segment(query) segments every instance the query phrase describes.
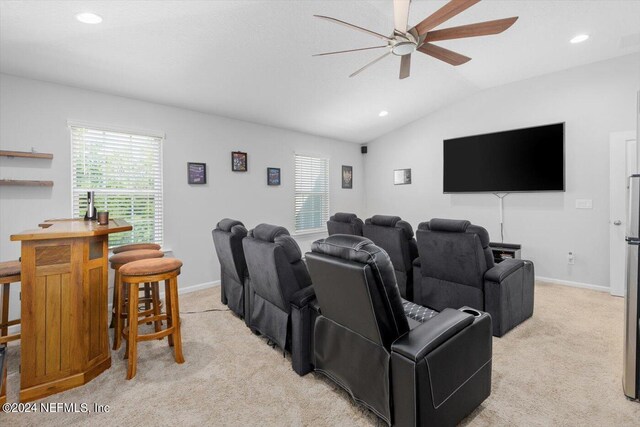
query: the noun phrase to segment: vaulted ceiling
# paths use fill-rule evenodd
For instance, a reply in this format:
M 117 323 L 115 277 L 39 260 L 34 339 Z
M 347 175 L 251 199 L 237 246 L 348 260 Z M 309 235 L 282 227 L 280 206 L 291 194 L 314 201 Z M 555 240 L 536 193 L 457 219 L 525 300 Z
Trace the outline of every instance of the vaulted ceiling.
M 442 46 L 474 58 L 468 63 L 456 68 L 420 53 L 413 54 L 411 78 L 398 80 L 399 58 L 390 56 L 353 78 L 348 75 L 381 54 L 377 50 L 313 58 L 314 53 L 377 45 L 378 39 L 313 17 L 313 13 L 332 16 L 387 35 L 393 31 L 392 0 L 287 1 L 0 1 L 0 72 L 80 87 L 359 143 L 366 142 L 480 90 L 584 64 L 640 51 L 640 0 L 570 1 L 566 0 L 482 1 L 440 27 L 447 27 L 519 15 L 520 19 L 501 35 L 437 42 Z M 414 25 L 447 2 L 413 0 L 408 24 Z M 88 25 L 75 21 L 75 14 L 90 11 L 104 17 L 100 25 Z M 592 36 L 587 42 L 573 45 L 568 40 L 582 32 Z M 377 117 L 380 110 L 390 111 L 387 117 Z

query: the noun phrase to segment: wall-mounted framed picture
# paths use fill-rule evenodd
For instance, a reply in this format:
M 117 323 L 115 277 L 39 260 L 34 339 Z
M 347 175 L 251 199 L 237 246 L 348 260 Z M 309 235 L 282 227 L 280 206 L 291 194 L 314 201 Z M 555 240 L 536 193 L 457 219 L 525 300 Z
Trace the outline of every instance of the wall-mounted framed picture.
M 411 170 L 410 168 L 408 169 L 400 169 L 394 170 L 394 185 L 403 185 L 410 184 L 412 183 L 411 176 Z
M 343 165 L 342 168 L 342 188 L 345 189 L 352 189 L 353 187 L 353 167 L 351 166 L 347 166 Z
M 206 176 L 206 163 L 202 163 L 188 162 L 187 166 L 188 172 L 188 184 L 206 184 L 207 181 Z
M 272 186 L 277 186 L 281 185 L 281 169 L 279 168 L 267 167 L 267 185 Z
M 232 171 L 239 172 L 246 172 L 248 169 L 248 157 L 246 152 L 242 152 L 236 151 L 238 152 L 232 152 L 231 157 Z

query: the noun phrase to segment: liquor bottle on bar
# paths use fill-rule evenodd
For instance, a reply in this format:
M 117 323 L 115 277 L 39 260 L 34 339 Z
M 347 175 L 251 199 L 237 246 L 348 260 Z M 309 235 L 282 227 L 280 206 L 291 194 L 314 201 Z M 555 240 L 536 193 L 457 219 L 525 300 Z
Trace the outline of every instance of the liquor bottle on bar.
M 94 199 L 94 192 L 92 191 L 88 191 L 87 196 L 88 203 L 87 208 L 86 214 L 85 215 L 84 220 L 96 220 L 97 218 L 97 210 L 95 206 Z

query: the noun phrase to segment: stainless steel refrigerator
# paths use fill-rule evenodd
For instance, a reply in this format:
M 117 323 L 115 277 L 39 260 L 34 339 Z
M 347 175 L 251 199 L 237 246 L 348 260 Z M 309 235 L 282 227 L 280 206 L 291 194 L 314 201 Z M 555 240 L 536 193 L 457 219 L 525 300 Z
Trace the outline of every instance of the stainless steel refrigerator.
M 625 317 L 624 348 L 623 387 L 625 395 L 630 399 L 640 399 L 640 314 L 639 307 L 640 303 L 639 284 L 640 215 L 640 174 L 634 174 L 629 179 L 628 216 L 626 236 L 627 245 L 626 274 Z

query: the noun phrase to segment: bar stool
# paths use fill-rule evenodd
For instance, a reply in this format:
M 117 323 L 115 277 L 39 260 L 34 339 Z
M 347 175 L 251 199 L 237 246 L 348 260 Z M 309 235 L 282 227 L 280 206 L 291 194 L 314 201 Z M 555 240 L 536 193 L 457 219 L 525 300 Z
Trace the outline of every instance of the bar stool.
M 6 364 L 7 366 L 6 358 L 7 352 L 6 346 L 0 346 L 0 412 L 4 411 L 2 407 L 6 402 L 6 391 L 7 371 Z
M 138 260 L 162 258 L 165 254 L 159 250 L 147 249 L 140 249 L 121 252 L 110 257 L 109 260 L 114 271 L 114 285 L 113 321 L 115 329 L 114 336 L 113 350 L 119 350 L 121 343 L 121 335 L 123 328 L 123 319 L 127 317 L 127 312 L 123 309 L 127 296 L 122 293 L 128 290 L 122 286 L 120 268 L 126 264 Z M 150 283 L 144 286 L 150 286 L 150 295 L 142 299 L 145 304 L 145 310 L 136 314 L 143 316 L 150 316 L 160 314 L 159 288 L 158 283 Z M 156 323 L 156 330 L 160 330 L 161 324 L 159 320 Z M 138 297 L 139 288 L 136 294 L 136 300 L 140 301 Z
M 153 243 L 131 243 L 131 244 L 119 246 L 117 248 L 113 248 L 111 251 L 114 255 L 118 254 L 122 252 L 133 251 L 143 249 L 152 249 L 158 251 L 160 250 L 160 245 Z M 109 328 L 113 328 L 115 325 L 115 319 L 116 293 L 116 288 L 114 285 L 113 290 L 111 298 L 111 323 L 109 324 Z M 145 311 L 150 309 L 151 290 L 151 286 L 147 283 L 145 283 L 144 287 L 145 307 Z
M 130 288 L 129 293 L 127 325 L 122 332 L 122 336 L 127 342 L 126 357 L 128 361 L 127 379 L 131 379 L 136 375 L 137 355 L 137 342 L 158 339 L 167 336 L 169 345 L 174 347 L 174 358 L 178 364 L 184 363 L 180 330 L 179 305 L 177 287 L 177 277 L 183 264 L 180 260 L 173 258 L 147 259 L 130 262 L 120 268 L 120 276 L 124 287 Z M 166 314 L 153 315 L 149 320 L 166 320 L 166 329 L 147 334 L 138 334 L 138 317 L 137 313 L 138 297 L 136 290 L 140 283 L 152 282 L 156 283 L 163 280 L 165 281 Z
M 21 282 L 21 261 L 8 261 L 6 262 L 0 262 L 0 283 L 2 286 L 2 298 L 0 310 L 0 345 L 4 345 L 8 342 L 20 339 L 21 335 L 20 333 L 9 335 L 7 329 L 11 326 L 20 324 L 21 320 L 19 318 L 9 321 L 9 311 L 10 289 L 11 283 Z

